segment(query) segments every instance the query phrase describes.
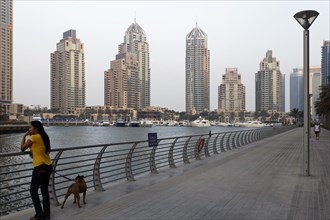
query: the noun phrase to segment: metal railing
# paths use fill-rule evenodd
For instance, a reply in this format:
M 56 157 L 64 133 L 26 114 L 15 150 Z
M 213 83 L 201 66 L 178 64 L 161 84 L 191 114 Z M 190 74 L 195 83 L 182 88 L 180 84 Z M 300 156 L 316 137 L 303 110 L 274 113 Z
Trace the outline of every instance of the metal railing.
M 158 147 L 148 147 L 148 140 L 116 143 L 55 149 L 51 151 L 54 171 L 51 176 L 49 186 L 49 191 L 52 204 L 58 206 L 63 199 L 67 189 L 73 179 L 79 174 L 85 176 L 86 183 L 89 190 L 94 189 L 98 191 L 103 191 L 105 185 L 120 181 L 134 181 L 145 174 L 150 173 L 157 174 L 159 169 L 172 168 L 197 160 L 231 150 L 267 137 L 269 137 L 288 130 L 293 127 L 284 127 L 280 127 L 244 130 L 226 132 L 164 138 L 158 139 Z M 19 152 L 0 154 L 0 216 L 6 215 L 10 213 L 32 207 L 32 203 L 29 192 L 30 180 L 33 167 L 28 152 Z M 203 149 L 199 152 L 198 145 L 200 139 L 204 139 Z

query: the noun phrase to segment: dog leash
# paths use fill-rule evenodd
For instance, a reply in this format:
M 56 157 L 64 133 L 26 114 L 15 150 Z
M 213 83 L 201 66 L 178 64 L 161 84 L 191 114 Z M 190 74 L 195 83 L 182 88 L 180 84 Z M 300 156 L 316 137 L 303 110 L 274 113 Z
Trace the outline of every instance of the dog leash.
M 64 178 L 70 181 L 74 181 L 74 180 L 67 177 L 58 173 L 57 171 L 53 170 L 55 173 Z

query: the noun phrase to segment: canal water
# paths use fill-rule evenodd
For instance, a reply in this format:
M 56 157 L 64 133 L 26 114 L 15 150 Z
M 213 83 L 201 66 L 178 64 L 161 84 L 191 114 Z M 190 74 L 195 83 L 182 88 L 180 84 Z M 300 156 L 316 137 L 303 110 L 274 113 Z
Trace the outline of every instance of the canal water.
M 209 132 L 216 133 L 229 131 L 246 129 L 247 128 L 235 127 L 220 127 L 216 126 L 199 128 L 195 127 L 158 126 L 148 127 L 104 127 L 82 126 L 71 126 L 67 127 L 63 126 L 50 126 L 48 127 L 44 127 L 50 138 L 52 149 L 61 148 L 83 146 L 92 145 L 114 143 L 131 141 L 144 140 L 148 140 L 148 133 L 152 133 L 156 132 L 158 139 L 162 138 L 171 137 L 200 134 L 208 134 Z M 0 134 L 0 153 L 16 152 L 20 152 L 20 145 L 21 139 L 24 133 L 14 133 L 10 134 Z

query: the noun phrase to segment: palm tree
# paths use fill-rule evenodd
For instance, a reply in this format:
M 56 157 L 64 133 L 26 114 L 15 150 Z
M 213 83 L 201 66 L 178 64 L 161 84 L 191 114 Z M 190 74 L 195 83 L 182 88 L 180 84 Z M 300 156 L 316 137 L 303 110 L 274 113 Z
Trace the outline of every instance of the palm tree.
M 299 109 L 295 108 L 293 108 L 290 112 L 290 114 L 289 115 L 295 118 L 295 124 L 297 121 L 297 119 L 299 115 Z
M 319 97 L 319 98 L 315 103 L 314 105 L 316 109 L 316 113 L 319 115 L 325 116 L 326 120 L 325 126 L 328 127 L 330 127 L 330 76 L 328 79 L 328 84 L 326 85 L 321 87 L 321 91 Z

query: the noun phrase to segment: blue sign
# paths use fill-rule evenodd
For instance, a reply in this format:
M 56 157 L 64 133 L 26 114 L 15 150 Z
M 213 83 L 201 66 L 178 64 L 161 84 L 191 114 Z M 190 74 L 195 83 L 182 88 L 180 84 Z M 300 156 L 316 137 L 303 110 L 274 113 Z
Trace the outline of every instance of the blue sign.
M 148 141 L 149 147 L 154 147 L 158 146 L 157 133 L 148 133 Z

